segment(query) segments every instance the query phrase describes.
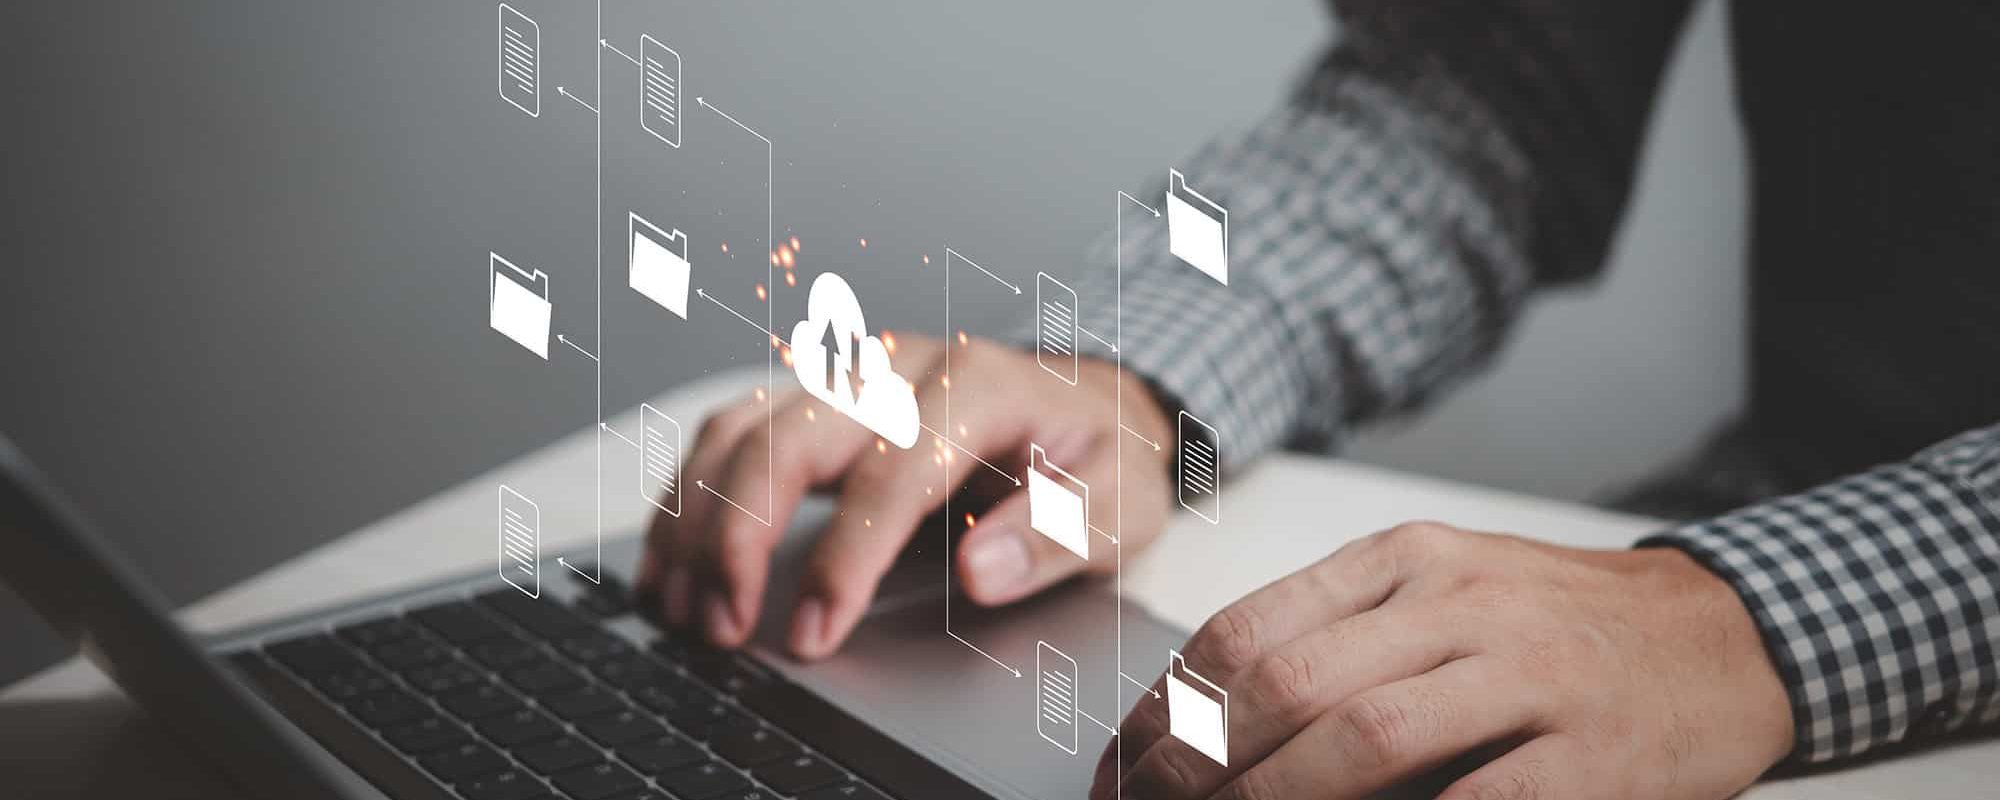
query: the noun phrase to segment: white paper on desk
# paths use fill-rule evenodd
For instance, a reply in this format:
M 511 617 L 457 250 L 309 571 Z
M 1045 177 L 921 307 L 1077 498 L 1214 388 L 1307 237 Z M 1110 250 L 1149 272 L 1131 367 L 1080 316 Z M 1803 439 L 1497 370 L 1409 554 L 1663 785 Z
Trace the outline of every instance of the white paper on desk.
M 1170 665 L 1166 676 L 1170 731 L 1172 735 L 1223 766 L 1227 767 L 1227 692 L 1189 668 L 1179 652 L 1170 650 Z
M 678 229 L 667 233 L 634 213 L 628 213 L 629 255 L 629 283 L 632 288 L 683 319 L 687 318 L 688 291 L 691 277 L 688 237 Z
M 1184 176 L 1176 170 L 1170 170 L 1168 194 L 1167 198 L 1170 252 L 1224 285 L 1228 283 L 1228 211 L 1186 185 Z
M 539 567 L 540 513 L 537 505 L 521 494 L 504 485 L 499 488 L 498 505 L 498 572 L 506 582 L 531 597 L 539 597 Z
M 539 270 L 524 271 L 496 253 L 489 253 L 489 323 L 491 327 L 544 359 L 548 359 L 548 346 L 552 307 L 549 297 L 549 277 Z
M 1089 559 L 1088 498 L 1088 486 L 1079 479 L 1049 462 L 1040 445 L 1031 444 L 1031 456 L 1028 477 L 1031 528 L 1082 558 Z

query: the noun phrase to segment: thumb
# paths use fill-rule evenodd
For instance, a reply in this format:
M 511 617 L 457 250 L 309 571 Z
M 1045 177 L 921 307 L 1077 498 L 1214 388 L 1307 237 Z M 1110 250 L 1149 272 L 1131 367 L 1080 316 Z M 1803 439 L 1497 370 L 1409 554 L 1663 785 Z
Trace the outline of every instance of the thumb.
M 1087 560 L 1031 526 L 1029 490 L 1015 491 L 993 507 L 965 533 L 959 545 L 958 567 L 966 593 L 977 604 L 995 606 L 1020 600 L 1089 568 L 1093 560 L 1111 561 L 1112 540 L 1085 527 L 1081 533 L 1083 542 L 1094 558 Z

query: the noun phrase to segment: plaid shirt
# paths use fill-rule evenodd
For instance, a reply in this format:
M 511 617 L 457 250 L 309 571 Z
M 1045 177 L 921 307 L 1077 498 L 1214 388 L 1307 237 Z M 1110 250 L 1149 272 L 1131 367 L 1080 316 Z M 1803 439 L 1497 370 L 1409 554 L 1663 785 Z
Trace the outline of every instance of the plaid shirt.
M 1149 380 L 1163 398 L 1219 428 L 1225 464 L 1238 465 L 1276 447 L 1332 452 L 1356 423 L 1416 407 L 1487 360 L 1535 287 L 1591 273 L 1601 263 L 1630 184 L 1647 109 L 1687 4 L 1502 3 L 1507 9 L 1405 0 L 1342 1 L 1342 36 L 1289 103 L 1242 133 L 1214 141 L 1183 166 L 1190 185 L 1230 209 L 1230 284 L 1225 287 L 1168 254 L 1163 224 L 1126 224 L 1122 324 L 1113 312 L 1113 271 L 1088 272 L 1080 285 L 1087 329 L 1116 332 L 1127 368 Z M 1732 583 L 1752 613 L 1790 694 L 1797 726 L 1795 762 L 1827 762 L 2000 719 L 2000 425 L 1958 436 L 1911 459 L 1714 519 L 1667 530 L 1643 544 L 1680 547 Z

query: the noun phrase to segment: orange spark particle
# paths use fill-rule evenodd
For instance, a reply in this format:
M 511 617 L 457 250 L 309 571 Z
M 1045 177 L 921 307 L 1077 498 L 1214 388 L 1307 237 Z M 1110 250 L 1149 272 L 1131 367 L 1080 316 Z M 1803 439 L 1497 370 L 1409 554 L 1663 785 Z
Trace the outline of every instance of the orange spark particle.
M 770 335 L 771 346 L 774 348 L 778 348 L 782 347 L 784 343 L 775 335 Z
M 864 518 L 864 526 L 872 528 L 872 518 Z
M 946 389 L 951 389 L 951 382 L 949 376 L 947 375 L 940 378 L 940 384 Z
M 958 341 L 963 346 L 968 344 L 968 338 L 966 332 L 962 330 L 960 330 L 957 335 Z
M 922 255 L 922 262 L 927 265 L 931 263 L 931 257 L 927 254 Z
M 796 278 L 795 273 L 787 272 L 785 276 L 785 281 L 788 287 L 796 287 Z
M 779 254 L 775 250 L 770 253 L 770 262 L 772 266 L 777 266 L 780 262 Z
M 788 348 L 780 350 L 780 355 L 781 361 L 788 367 L 794 366 L 794 361 L 792 351 Z
M 976 518 L 970 513 L 965 514 L 965 522 L 968 527 L 972 527 L 976 525 Z
M 792 250 L 796 252 L 802 252 L 802 248 L 798 237 L 795 235 L 790 237 L 789 243 Z
M 880 453 L 886 453 L 886 443 L 882 440 L 878 440 L 875 444 L 875 449 Z
M 937 454 L 933 454 L 933 460 L 934 464 L 941 465 L 944 463 L 941 455 Z
M 962 423 L 958 425 L 958 431 L 962 437 L 968 436 L 968 430 L 965 424 Z
M 934 489 L 930 487 L 926 487 L 926 495 L 934 495 Z
M 766 399 L 766 393 L 763 387 L 758 387 L 753 390 L 753 395 L 756 401 L 761 402 Z
M 766 288 L 761 282 L 756 285 L 756 293 L 757 297 L 760 301 L 764 301 L 768 299 L 768 292 Z
M 888 354 L 893 356 L 897 350 L 897 342 L 895 337 L 892 332 L 885 330 L 880 337 Z
M 720 245 L 721 252 L 725 254 L 729 254 L 729 244 L 726 242 L 722 242 Z
M 868 247 L 868 240 L 865 238 L 859 238 L 858 241 L 860 247 L 864 248 Z
M 809 407 L 805 409 L 805 416 L 810 421 L 816 421 L 816 414 L 813 408 Z

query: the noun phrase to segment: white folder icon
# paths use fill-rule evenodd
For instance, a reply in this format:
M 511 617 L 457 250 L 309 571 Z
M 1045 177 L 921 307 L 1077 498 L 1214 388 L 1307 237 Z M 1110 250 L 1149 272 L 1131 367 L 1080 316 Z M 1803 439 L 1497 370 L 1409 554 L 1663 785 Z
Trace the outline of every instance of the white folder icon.
M 1170 734 L 1226 767 L 1227 763 L 1228 700 L 1226 691 L 1189 668 L 1179 652 L 1170 650 L 1170 663 L 1166 678 Z
M 1088 502 L 1088 486 L 1074 476 L 1048 462 L 1045 453 L 1039 445 L 1031 444 L 1031 457 L 1028 478 L 1031 527 L 1080 557 L 1089 559 L 1087 510 Z
M 496 253 L 489 253 L 490 283 L 489 287 L 490 327 L 547 360 L 552 308 L 549 296 L 549 277 L 539 270 L 524 271 Z
M 1170 170 L 1167 198 L 1170 252 L 1226 286 L 1228 282 L 1228 211 L 1186 185 L 1184 176 L 1177 170 Z
M 634 213 L 629 213 L 629 283 L 632 288 L 683 319 L 687 319 L 687 307 L 691 268 L 688 256 L 689 238 L 677 229 L 668 234 Z

